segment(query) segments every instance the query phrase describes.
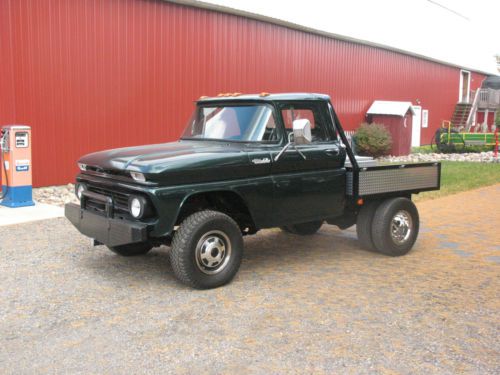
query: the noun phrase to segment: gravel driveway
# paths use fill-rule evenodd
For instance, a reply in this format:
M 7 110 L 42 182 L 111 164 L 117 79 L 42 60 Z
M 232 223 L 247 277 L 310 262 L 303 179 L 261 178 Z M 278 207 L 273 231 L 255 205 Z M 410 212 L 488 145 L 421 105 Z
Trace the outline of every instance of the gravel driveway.
M 246 253 L 239 273 L 230 285 L 215 290 L 195 291 L 178 284 L 173 277 L 165 248 L 156 249 L 146 256 L 131 259 L 119 257 L 102 247 L 91 249 L 87 238 L 81 236 L 64 218 L 0 228 L 0 372 L 9 374 L 74 373 L 183 373 L 187 374 L 250 373 L 455 374 L 459 373 L 494 374 L 500 373 L 500 239 L 499 185 L 418 204 L 422 222 L 421 234 L 415 248 L 406 257 L 392 258 L 360 250 L 353 229 L 343 232 L 326 225 L 317 235 L 306 238 L 285 234 L 277 230 L 268 230 L 246 239 Z

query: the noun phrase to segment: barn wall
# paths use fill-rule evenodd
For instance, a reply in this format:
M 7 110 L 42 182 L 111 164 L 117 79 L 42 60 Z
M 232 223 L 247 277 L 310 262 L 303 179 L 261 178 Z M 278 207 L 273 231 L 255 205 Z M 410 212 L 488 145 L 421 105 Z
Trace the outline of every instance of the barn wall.
M 179 135 L 192 109 L 192 102 L 201 95 L 214 95 L 220 92 L 240 92 L 244 93 L 302 91 L 326 93 L 330 95 L 345 129 L 355 129 L 364 119 L 364 114 L 374 99 L 419 102 L 423 108 L 429 110 L 429 128 L 422 130 L 422 144 L 428 143 L 442 119 L 450 119 L 458 96 L 460 74 L 459 69 L 390 51 L 333 39 L 237 16 L 152 0 L 2 0 L 0 6 L 0 124 L 16 123 L 30 125 L 33 129 L 33 164 L 34 184 L 38 186 L 68 183 L 77 171 L 75 161 L 83 154 L 102 149 L 175 140 Z M 484 76 L 473 72 L 472 89 L 479 87 Z

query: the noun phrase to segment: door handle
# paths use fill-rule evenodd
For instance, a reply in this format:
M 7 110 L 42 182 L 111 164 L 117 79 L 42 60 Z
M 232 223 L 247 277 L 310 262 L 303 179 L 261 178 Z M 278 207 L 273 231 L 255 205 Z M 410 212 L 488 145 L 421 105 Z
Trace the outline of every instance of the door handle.
M 333 148 L 329 149 L 327 149 L 326 148 L 325 153 L 330 156 L 335 156 L 339 155 L 339 148 Z

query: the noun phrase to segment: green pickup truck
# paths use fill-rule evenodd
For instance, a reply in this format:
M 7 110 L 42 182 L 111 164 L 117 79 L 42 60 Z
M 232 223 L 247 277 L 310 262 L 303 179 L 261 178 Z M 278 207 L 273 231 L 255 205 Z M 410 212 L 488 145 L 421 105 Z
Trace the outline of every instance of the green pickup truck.
M 145 254 L 155 246 L 170 246 L 170 260 L 175 275 L 182 282 L 192 287 L 202 289 L 218 287 L 232 280 L 240 266 L 244 247 L 243 236 L 257 233 L 260 229 L 278 227 L 288 234 L 299 236 L 313 235 L 326 223 L 345 229 L 356 224 L 358 237 L 363 247 L 391 256 L 405 255 L 412 247 L 419 232 L 419 218 L 417 210 L 411 199 L 412 194 L 440 188 L 440 163 L 368 166 L 359 163 L 350 146 L 328 96 L 320 94 L 262 94 L 258 95 L 227 95 L 200 98 L 180 140 L 175 142 L 101 151 L 84 156 L 77 162 L 81 172 L 76 179 L 75 192 L 81 204 L 66 204 L 65 215 L 81 233 L 91 238 L 94 245 L 106 245 L 111 251 L 124 256 Z

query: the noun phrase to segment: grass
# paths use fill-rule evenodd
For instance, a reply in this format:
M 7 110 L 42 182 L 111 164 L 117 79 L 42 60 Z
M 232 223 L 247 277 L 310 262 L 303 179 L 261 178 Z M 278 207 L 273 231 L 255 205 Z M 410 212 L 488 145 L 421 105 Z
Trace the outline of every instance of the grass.
M 478 188 L 480 187 L 492 185 L 500 183 L 500 163 L 484 163 L 462 162 L 454 162 L 442 161 L 441 178 L 441 189 L 437 191 L 424 192 L 414 196 L 413 198 L 416 202 L 429 199 L 436 199 L 444 196 Z M 496 196 L 491 198 L 495 200 Z
M 429 153 L 433 153 L 437 151 L 433 150 L 432 149 L 430 145 L 426 145 L 424 146 L 417 147 L 413 147 L 411 148 L 411 152 L 412 154 L 419 153 L 425 154 Z

